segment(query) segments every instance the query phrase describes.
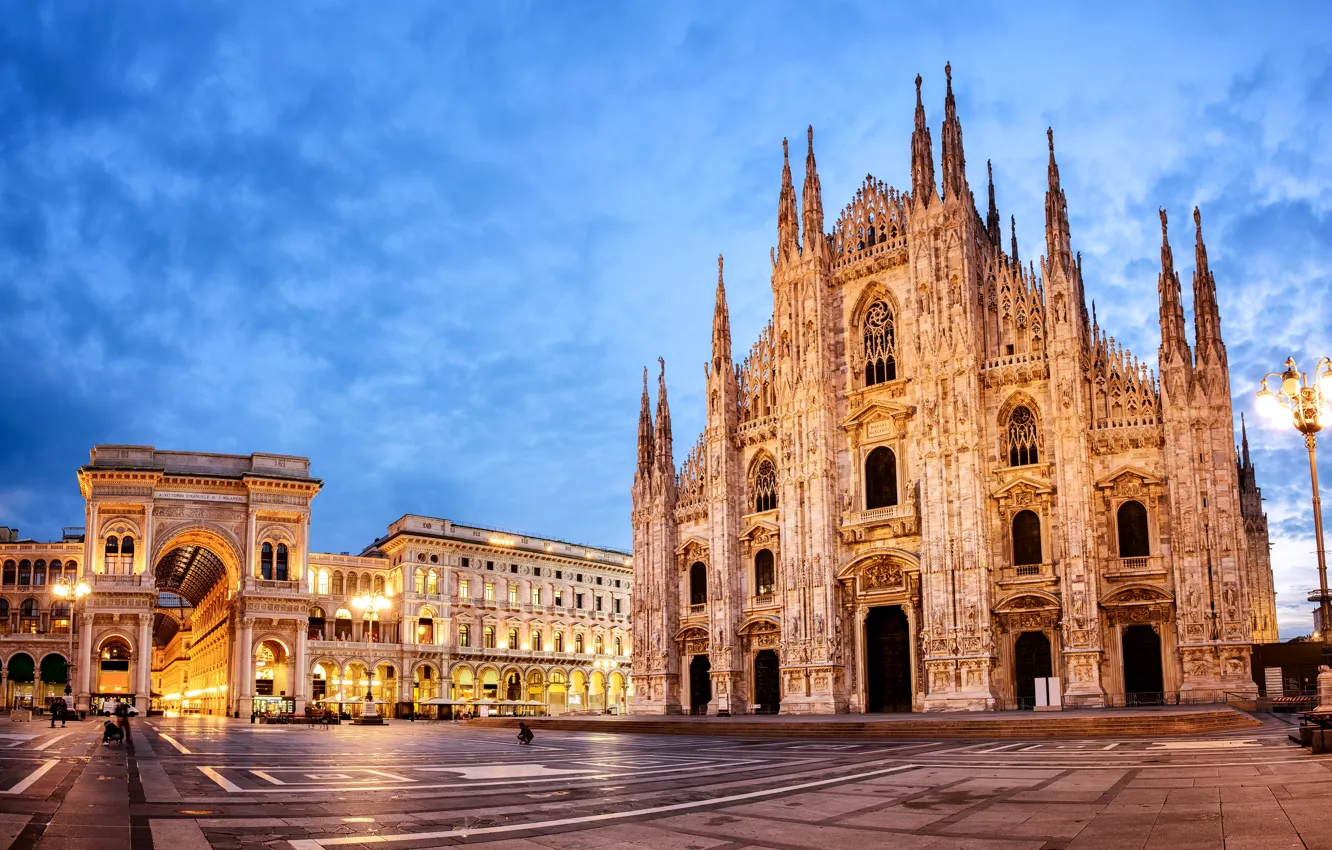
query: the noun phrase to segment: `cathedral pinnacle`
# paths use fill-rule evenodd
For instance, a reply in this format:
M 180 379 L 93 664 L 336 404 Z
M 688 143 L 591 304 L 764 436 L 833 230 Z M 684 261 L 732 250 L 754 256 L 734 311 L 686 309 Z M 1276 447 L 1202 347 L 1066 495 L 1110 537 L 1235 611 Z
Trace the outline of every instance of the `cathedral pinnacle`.
M 1195 267 L 1193 283 L 1196 352 L 1200 363 L 1215 355 L 1221 355 L 1222 346 L 1219 313 L 1214 276 L 1210 271 L 1206 249 L 1201 228 L 1200 210 L 1195 206 L 1193 215 L 1195 223 Z
M 824 221 L 820 179 L 818 175 L 813 146 L 813 129 L 811 124 L 807 131 L 808 145 L 806 163 L 806 174 L 802 191 L 803 207 L 803 246 L 806 251 L 816 251 L 826 244 L 823 230 Z
M 945 115 L 941 138 L 944 199 L 962 198 L 966 196 L 967 188 L 961 126 L 956 111 L 956 104 L 951 83 L 951 64 L 945 64 L 946 82 Z
M 922 76 L 916 75 L 916 98 L 915 125 L 912 136 L 912 193 L 918 202 L 927 205 L 938 196 L 934 181 L 935 177 L 932 150 L 932 142 L 927 122 L 921 94 Z
M 643 384 L 639 422 L 638 445 L 638 470 L 640 474 L 646 474 L 651 468 L 654 460 L 653 429 L 652 414 L 648 389 L 648 370 L 645 365 L 643 372 Z
M 1069 231 L 1066 198 L 1061 186 L 1058 166 L 1055 158 L 1052 128 L 1047 128 L 1047 137 L 1049 149 L 1048 180 L 1048 187 L 1046 195 L 1046 225 L 1047 259 L 1052 265 L 1067 272 L 1071 258 L 1071 239 Z
M 992 165 L 991 161 L 987 159 L 988 200 L 987 229 L 992 245 L 999 246 L 1001 237 L 1001 224 L 996 202 Z
M 1020 263 L 1018 247 L 1018 242 L 1016 232 L 1015 215 L 1010 216 L 1011 234 L 1011 253 L 1012 261 L 1015 265 L 1020 267 Z
M 779 213 L 778 218 L 779 230 L 778 251 L 781 261 L 790 261 L 795 259 L 799 252 L 798 234 L 799 228 L 795 194 L 789 160 L 789 151 L 788 140 L 783 138 L 783 157 L 782 184 L 779 199 Z
M 1158 287 L 1160 306 L 1161 343 L 1162 355 L 1159 359 L 1164 371 L 1169 361 L 1177 354 L 1186 365 L 1191 363 L 1186 336 L 1179 278 L 1173 267 L 1173 256 L 1168 239 L 1168 217 L 1165 208 L 1159 208 L 1162 234 L 1161 262 L 1162 266 Z
M 723 369 L 732 369 L 731 348 L 731 335 L 729 321 L 729 313 L 726 298 L 723 275 L 723 256 L 718 256 L 718 276 L 713 325 L 713 342 L 712 349 L 714 374 L 721 374 Z
M 667 393 L 664 374 L 665 373 L 664 358 L 659 356 L 660 371 L 659 380 L 659 389 L 654 440 L 656 463 L 658 471 L 669 474 L 673 480 L 674 472 L 671 419 L 667 398 Z

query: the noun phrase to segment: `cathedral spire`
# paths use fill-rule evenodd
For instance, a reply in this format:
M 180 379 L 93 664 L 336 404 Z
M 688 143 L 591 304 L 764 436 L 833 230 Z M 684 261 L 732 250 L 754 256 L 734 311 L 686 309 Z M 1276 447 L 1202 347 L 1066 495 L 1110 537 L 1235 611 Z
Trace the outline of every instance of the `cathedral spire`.
M 999 247 L 1001 238 L 1001 221 L 997 209 L 991 160 L 987 160 L 988 197 L 987 230 L 992 245 Z
M 916 94 L 915 125 L 912 136 L 912 193 L 918 202 L 927 205 L 934 199 L 938 197 L 935 182 L 932 143 L 921 95 L 922 77 L 918 74 L 915 80 Z
M 783 138 L 783 157 L 782 184 L 779 199 L 779 245 L 778 252 L 781 260 L 788 261 L 795 259 L 799 252 L 798 234 L 799 228 L 796 200 L 789 160 L 789 148 L 787 140 Z
M 667 393 L 664 374 L 665 370 L 664 358 L 659 357 L 660 368 L 658 397 L 656 417 L 656 428 L 653 442 L 656 454 L 656 465 L 659 471 L 669 474 L 673 481 L 674 469 L 671 419 L 667 399 Z
M 1200 361 L 1220 352 L 1222 346 L 1219 313 L 1214 276 L 1210 271 L 1205 243 L 1202 236 L 1200 212 L 1195 205 L 1194 218 L 1196 231 L 1195 242 L 1195 267 L 1193 285 L 1195 328 L 1195 347 Z
M 1049 149 L 1048 176 L 1048 187 L 1046 195 L 1046 225 L 1047 261 L 1057 268 L 1067 271 L 1071 260 L 1071 240 L 1068 223 L 1066 198 L 1060 184 L 1060 177 L 1054 151 L 1052 128 L 1047 128 L 1047 137 Z
M 1011 255 L 1012 261 L 1016 266 L 1020 267 L 1020 263 L 1018 247 L 1018 240 L 1016 234 L 1015 214 L 1010 217 L 1011 233 Z
M 1242 436 L 1241 449 L 1241 461 L 1243 470 L 1252 468 L 1252 462 L 1250 456 L 1249 444 L 1247 438 L 1247 431 L 1244 413 L 1242 410 L 1241 415 L 1241 432 Z
M 818 175 L 813 146 L 813 129 L 811 124 L 807 132 L 808 143 L 805 178 L 802 190 L 803 210 L 803 249 L 808 252 L 818 250 L 820 245 L 826 244 L 826 238 L 824 234 L 824 218 L 820 180 Z
M 1186 336 L 1179 278 L 1173 267 L 1173 257 L 1168 238 L 1168 217 L 1165 209 L 1161 208 L 1159 212 L 1162 230 L 1161 271 L 1158 284 L 1162 355 L 1160 359 L 1163 371 L 1172 355 L 1179 355 L 1186 364 L 1191 362 Z
M 647 474 L 650 470 L 654 461 L 653 430 L 652 414 L 648 389 L 648 369 L 644 366 L 643 375 L 643 384 L 638 434 L 638 473 Z
M 730 322 L 723 277 L 723 256 L 718 256 L 718 276 L 713 324 L 712 352 L 714 374 L 721 374 L 722 369 L 732 370 Z
M 956 105 L 951 83 L 951 64 L 945 64 L 946 82 L 945 117 L 942 130 L 941 147 L 942 151 L 943 193 L 946 200 L 966 197 L 968 192 L 965 171 L 965 159 L 962 140 L 962 130 L 956 111 Z

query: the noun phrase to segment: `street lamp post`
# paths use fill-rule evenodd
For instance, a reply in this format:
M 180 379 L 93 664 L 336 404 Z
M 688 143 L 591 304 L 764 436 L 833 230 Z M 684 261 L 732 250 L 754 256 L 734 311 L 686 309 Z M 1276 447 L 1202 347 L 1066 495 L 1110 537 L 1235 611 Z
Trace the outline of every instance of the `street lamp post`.
M 1284 371 L 1269 373 L 1263 377 L 1257 396 L 1257 406 L 1260 413 L 1273 418 L 1289 415 L 1294 426 L 1304 437 L 1309 456 L 1319 590 L 1308 599 L 1319 603 L 1319 632 L 1324 645 L 1325 662 L 1332 653 L 1332 614 L 1328 586 L 1325 548 L 1323 538 L 1322 515 L 1315 454 L 1316 434 L 1332 421 L 1332 359 L 1322 357 L 1315 368 L 1315 381 L 1311 383 L 1307 375 L 1299 371 L 1293 358 L 1286 359 Z M 1268 387 L 1268 380 L 1275 376 L 1280 378 L 1280 389 L 1275 393 Z
M 58 598 L 69 599 L 71 604 L 69 617 L 68 638 L 68 652 L 69 662 L 66 673 L 65 695 L 69 696 L 73 693 L 72 686 L 76 664 L 73 642 L 75 617 L 73 603 L 86 596 L 91 592 L 90 586 L 83 582 L 73 583 L 72 580 L 62 579 L 52 586 L 52 591 Z
M 379 611 L 386 609 L 391 605 L 391 601 L 382 594 L 361 594 L 351 600 L 352 605 L 363 612 L 363 622 L 367 625 L 372 620 L 377 619 Z M 362 724 L 378 724 L 382 722 L 372 697 L 372 691 L 374 670 L 373 666 L 369 666 L 365 699 L 365 707 L 361 720 Z

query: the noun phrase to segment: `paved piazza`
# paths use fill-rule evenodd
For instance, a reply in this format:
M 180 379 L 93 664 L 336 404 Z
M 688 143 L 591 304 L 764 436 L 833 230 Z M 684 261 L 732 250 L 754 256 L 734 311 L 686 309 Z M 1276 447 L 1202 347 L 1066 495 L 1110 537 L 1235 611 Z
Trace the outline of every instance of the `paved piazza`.
M 11 847 L 145 848 L 268 847 L 314 850 L 321 848 L 467 846 L 522 848 L 960 847 L 1029 848 L 1332 848 L 1332 762 L 1287 743 L 1287 721 L 1269 716 L 1263 728 L 1203 737 L 1146 739 L 937 741 L 750 739 L 546 732 L 530 748 L 518 745 L 508 730 L 454 724 L 398 723 L 379 728 L 344 726 L 330 729 L 266 726 L 221 719 L 156 719 L 135 724 L 135 749 L 104 748 L 93 722 L 61 729 L 15 724 L 0 739 L 0 827 Z

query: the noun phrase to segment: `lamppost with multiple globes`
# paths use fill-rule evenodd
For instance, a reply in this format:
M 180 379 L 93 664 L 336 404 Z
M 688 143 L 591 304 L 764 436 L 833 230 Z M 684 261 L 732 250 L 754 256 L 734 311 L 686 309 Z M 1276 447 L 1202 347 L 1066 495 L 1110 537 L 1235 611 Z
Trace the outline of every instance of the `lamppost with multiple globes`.
M 1309 457 L 1319 589 L 1308 597 L 1319 604 L 1320 631 L 1326 654 L 1332 650 L 1332 622 L 1322 521 L 1322 515 L 1315 452 L 1316 434 L 1332 421 L 1332 359 L 1323 356 L 1317 363 L 1314 382 L 1310 382 L 1307 374 L 1299 371 L 1293 358 L 1286 359 L 1284 371 L 1269 373 L 1263 377 L 1257 396 L 1257 406 L 1260 413 L 1275 420 L 1289 417 L 1296 430 L 1303 434 Z M 1279 376 L 1279 390 L 1269 389 L 1268 380 Z
M 62 579 L 52 586 L 52 591 L 57 597 L 70 600 L 71 606 L 68 632 L 69 638 L 69 647 L 68 656 L 70 660 L 67 669 L 65 695 L 72 695 L 72 684 L 74 680 L 75 660 L 73 643 L 75 616 L 73 608 L 73 603 L 86 596 L 92 591 L 86 583 L 81 581 L 76 584 L 71 580 Z
M 391 604 L 390 600 L 383 595 L 376 593 L 358 595 L 351 600 L 352 606 L 362 611 L 364 632 L 369 633 L 368 622 L 378 619 L 378 612 L 388 608 Z M 377 717 L 377 712 L 374 706 L 372 692 L 374 669 L 369 666 L 365 700 L 367 704 L 362 719 Z

